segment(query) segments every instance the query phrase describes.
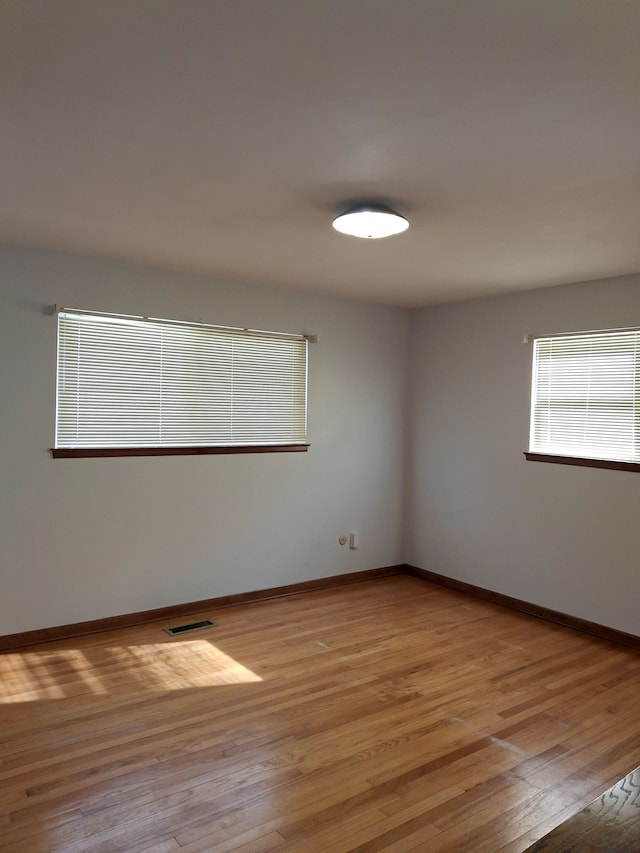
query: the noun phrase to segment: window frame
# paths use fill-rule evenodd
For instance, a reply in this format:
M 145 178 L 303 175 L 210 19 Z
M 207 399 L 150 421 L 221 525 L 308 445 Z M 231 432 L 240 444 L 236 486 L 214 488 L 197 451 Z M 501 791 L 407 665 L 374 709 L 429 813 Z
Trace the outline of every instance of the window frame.
M 307 423 L 308 411 L 308 344 L 317 340 L 315 335 L 275 332 L 217 325 L 110 313 L 97 311 L 59 308 L 55 310 L 58 323 L 56 333 L 57 348 L 56 369 L 55 438 L 50 453 L 52 458 L 123 457 L 206 455 L 260 453 L 306 452 L 309 447 Z M 61 415 L 60 389 L 63 382 L 61 378 L 61 315 L 66 319 L 73 318 L 81 324 L 84 316 L 99 324 L 102 319 L 106 328 L 110 320 L 114 329 L 120 324 L 120 330 L 128 323 L 129 327 L 168 326 L 186 342 L 184 354 L 187 359 L 191 356 L 189 336 L 189 329 L 194 329 L 200 338 L 209 332 L 215 348 L 215 336 L 232 342 L 233 347 L 237 339 L 241 349 L 251 340 L 252 352 L 260 352 L 259 367 L 263 357 L 278 354 L 278 343 L 281 349 L 287 349 L 296 354 L 291 356 L 292 385 L 289 387 L 297 389 L 293 397 L 294 403 L 288 403 L 298 407 L 298 416 L 290 422 L 292 431 L 291 436 L 295 441 L 280 441 L 274 432 L 270 436 L 267 429 L 263 435 L 265 440 L 256 442 L 236 440 L 232 434 L 219 443 L 188 443 L 189 429 L 181 436 L 186 439 L 184 443 L 176 443 L 175 433 L 172 444 L 167 436 L 165 444 L 151 441 L 147 444 L 118 444 L 115 440 L 112 446 L 100 442 L 93 446 L 86 444 L 70 445 L 60 440 L 61 432 L 59 423 Z M 234 366 L 228 367 L 228 372 L 224 377 L 233 389 L 230 393 L 231 403 L 227 405 L 231 412 L 231 433 L 236 426 L 235 411 L 239 411 L 234 395 L 240 375 L 235 366 L 238 362 L 237 354 L 231 361 Z M 264 410 L 256 407 L 254 416 L 251 403 L 247 405 L 245 400 L 241 423 L 242 428 L 250 427 L 251 432 L 260 431 L 260 413 L 264 421 Z M 183 387 L 180 383 L 182 362 L 178 359 L 177 382 L 174 362 L 173 390 L 178 389 L 181 398 Z M 241 368 L 241 376 L 247 381 L 259 382 L 255 375 L 244 364 Z M 197 404 L 197 397 L 186 400 L 184 412 L 181 408 L 179 413 L 188 421 L 188 404 L 193 400 Z M 105 362 L 100 362 L 101 352 L 96 361 L 102 366 L 114 352 L 105 345 Z M 274 342 L 274 351 L 268 352 L 269 340 Z M 150 361 L 151 370 L 158 370 L 152 357 Z M 105 391 L 104 405 L 108 405 L 108 392 Z M 213 429 L 213 423 L 205 417 L 205 422 Z M 223 370 L 224 362 L 217 363 Z M 298 346 L 300 342 L 304 344 L 303 350 Z M 132 362 L 135 367 L 139 367 L 140 363 Z M 130 350 L 126 350 L 126 354 L 130 355 Z M 271 397 L 271 403 L 277 398 Z M 250 399 L 255 399 L 255 392 Z M 159 372 L 162 377 L 162 367 Z M 184 375 L 187 379 L 187 370 Z

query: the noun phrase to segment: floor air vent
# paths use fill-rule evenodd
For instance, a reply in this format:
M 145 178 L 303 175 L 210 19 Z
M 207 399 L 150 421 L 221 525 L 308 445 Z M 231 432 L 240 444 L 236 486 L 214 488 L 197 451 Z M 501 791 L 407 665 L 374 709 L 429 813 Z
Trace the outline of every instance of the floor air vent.
M 164 629 L 166 633 L 172 636 L 180 635 L 185 633 L 216 626 L 217 623 L 209 619 L 195 622 Z

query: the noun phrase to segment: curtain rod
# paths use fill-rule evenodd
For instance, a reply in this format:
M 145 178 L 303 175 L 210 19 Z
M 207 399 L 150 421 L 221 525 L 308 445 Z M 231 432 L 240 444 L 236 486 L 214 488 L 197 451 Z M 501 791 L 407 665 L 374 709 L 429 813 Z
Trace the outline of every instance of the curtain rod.
M 147 316 L 122 314 L 80 309 L 66 308 L 55 304 L 50 307 L 51 315 L 57 315 L 63 313 L 85 316 L 102 317 L 112 319 L 140 321 L 148 322 L 160 325 L 176 325 L 195 328 L 205 328 L 223 331 L 232 331 L 241 333 L 254 334 L 292 339 L 304 340 L 310 343 L 317 343 L 318 337 L 313 334 L 280 332 L 205 323 L 201 321 L 190 321 L 172 320 Z
M 523 344 L 528 344 L 536 340 L 558 337 L 563 337 L 588 336 L 592 335 L 616 333 L 633 332 L 640 332 L 640 327 L 622 327 L 618 328 L 595 330 L 561 332 L 549 334 L 524 334 L 522 341 Z

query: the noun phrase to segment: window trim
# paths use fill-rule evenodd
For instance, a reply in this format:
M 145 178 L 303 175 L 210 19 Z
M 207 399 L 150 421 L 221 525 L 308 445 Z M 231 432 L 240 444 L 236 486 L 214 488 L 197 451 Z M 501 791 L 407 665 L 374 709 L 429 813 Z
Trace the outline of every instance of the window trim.
M 288 444 L 286 445 L 242 445 L 224 446 L 220 445 L 206 446 L 127 447 L 97 448 L 50 448 L 51 458 L 100 458 L 166 456 L 209 455 L 289 452 L 307 452 L 310 444 Z
M 584 457 L 561 456 L 536 452 L 524 451 L 524 456 L 527 461 L 561 464 L 576 466 L 634 472 L 640 473 L 640 463 Z

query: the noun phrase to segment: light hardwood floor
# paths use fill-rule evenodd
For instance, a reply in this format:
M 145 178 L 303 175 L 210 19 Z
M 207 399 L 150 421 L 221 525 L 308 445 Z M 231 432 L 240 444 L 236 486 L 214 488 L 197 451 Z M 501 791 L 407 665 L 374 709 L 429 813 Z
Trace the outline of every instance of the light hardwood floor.
M 159 623 L 0 654 L 0 850 L 12 852 L 61 851 L 68 853 L 201 853 L 231 851 L 429 851 L 520 852 L 640 763 L 640 657 L 636 652 L 494 606 L 405 575 L 200 614 L 217 620 L 218 627 L 176 638 L 167 637 Z

